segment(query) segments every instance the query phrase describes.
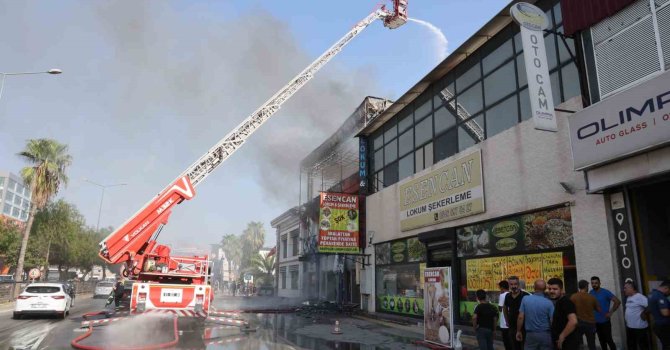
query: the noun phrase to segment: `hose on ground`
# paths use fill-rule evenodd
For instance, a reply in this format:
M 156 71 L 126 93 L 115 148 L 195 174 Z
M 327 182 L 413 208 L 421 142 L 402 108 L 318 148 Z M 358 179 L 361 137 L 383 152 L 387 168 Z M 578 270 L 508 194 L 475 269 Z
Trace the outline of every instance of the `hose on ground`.
M 88 327 L 88 331 L 81 335 L 71 341 L 71 346 L 76 349 L 89 350 L 103 350 L 107 349 L 126 350 L 151 350 L 162 349 L 172 347 L 178 344 L 179 340 L 178 322 L 178 318 L 174 316 L 173 321 L 174 339 L 168 342 L 157 344 L 146 345 L 137 347 L 101 347 L 89 345 L 85 345 L 78 343 L 81 341 L 89 337 L 93 332 L 93 326 L 91 323 Z

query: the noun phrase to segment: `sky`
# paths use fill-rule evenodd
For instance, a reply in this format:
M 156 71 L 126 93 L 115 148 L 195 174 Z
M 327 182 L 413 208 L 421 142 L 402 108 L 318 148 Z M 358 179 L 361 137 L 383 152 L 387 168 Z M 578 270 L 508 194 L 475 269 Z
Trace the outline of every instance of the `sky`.
M 16 155 L 30 138 L 52 138 L 68 145 L 74 162 L 67 170 L 70 182 L 57 196 L 75 204 L 91 226 L 96 226 L 102 191 L 85 179 L 106 185 L 127 184 L 106 189 L 99 218 L 101 227 L 118 227 L 216 143 L 377 6 L 380 1 L 356 0 L 322 1 L 313 0 L 139 1 L 90 1 L 86 0 L 34 1 L 0 0 L 0 72 L 46 71 L 51 68 L 63 69 L 63 74 L 7 76 L 0 101 L 0 169 L 16 173 L 26 164 Z M 196 197 L 176 207 L 159 240 L 179 248 L 206 248 L 226 234 L 240 234 L 251 220 L 265 223 L 267 247 L 275 245 L 275 232 L 269 222 L 298 203 L 299 161 L 331 135 L 367 96 L 397 99 L 506 5 L 508 0 L 409 0 L 408 13 L 414 20 L 391 32 L 378 21 L 365 30 L 274 115 L 247 143 L 196 188 Z

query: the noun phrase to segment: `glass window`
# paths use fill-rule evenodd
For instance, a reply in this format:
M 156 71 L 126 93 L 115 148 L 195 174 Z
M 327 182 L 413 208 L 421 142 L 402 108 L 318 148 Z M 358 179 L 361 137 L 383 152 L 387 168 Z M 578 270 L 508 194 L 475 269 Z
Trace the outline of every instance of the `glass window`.
M 375 174 L 375 182 L 374 187 L 378 190 L 384 188 L 384 184 L 383 171 L 380 171 Z
M 436 137 L 434 143 L 435 161 L 438 162 L 451 156 L 458 153 L 458 134 L 457 128 L 453 128 L 448 131 L 440 136 Z
M 516 51 L 517 54 L 523 52 L 523 46 L 521 37 L 520 32 L 517 32 L 514 37 L 514 44 Z
M 487 139 L 517 124 L 518 119 L 517 100 L 516 94 L 492 108 L 486 111 L 486 131 Z
M 432 142 L 427 144 L 424 147 L 424 166 L 427 168 L 433 165 L 434 163 L 433 144 Z
M 560 62 L 565 62 L 571 60 L 570 52 L 574 55 L 576 54 L 574 39 L 568 38 L 566 38 L 564 44 L 563 40 L 559 38 L 558 37 L 558 42 L 559 54 Z M 563 31 L 563 28 L 562 27 L 558 29 L 559 33 Z M 570 50 L 569 52 L 568 49 L 567 49 L 565 43 L 568 43 L 567 44 Z
M 13 207 L 12 210 L 12 216 L 18 218 L 20 217 L 20 209 L 16 207 Z
M 28 216 L 28 211 L 23 211 L 21 219 L 23 220 L 27 220 Z
M 388 143 L 397 136 L 397 123 L 396 125 L 394 121 L 393 124 L 389 126 L 389 125 L 386 126 L 386 130 L 384 134 L 384 143 L 386 144 Z
M 457 103 L 463 107 L 469 116 L 477 113 L 482 110 L 483 104 L 482 98 L 481 81 L 457 96 Z
M 446 105 L 441 108 L 435 111 L 434 115 L 435 121 L 435 135 L 439 134 L 455 124 L 456 123 L 456 119 L 447 108 Z
M 521 55 L 517 56 L 516 61 L 517 61 L 518 81 L 519 87 L 523 87 L 523 86 L 527 85 L 527 79 L 525 63 L 524 56 L 522 53 Z
M 549 70 L 551 70 L 557 66 L 557 61 L 558 63 L 555 42 L 555 35 L 553 34 L 549 34 L 549 35 L 545 37 L 545 47 L 549 66 Z
M 471 131 L 466 125 L 462 124 L 458 129 L 458 134 L 459 152 L 464 150 L 476 144 L 478 141 L 477 137 L 474 132 Z M 473 122 L 477 124 L 472 127 L 480 128 L 478 129 L 483 129 L 483 116 L 479 116 L 472 119 Z
M 423 148 L 420 148 L 415 151 L 415 172 L 418 172 L 424 169 L 425 169 L 424 164 Z
M 11 214 L 11 210 L 12 208 L 10 204 L 6 204 L 5 202 L 4 206 L 3 211 L 4 214 L 9 215 Z
M 5 197 L 5 201 L 6 203 L 10 203 L 10 205 L 13 201 L 14 195 L 15 194 L 8 192 Z
M 398 162 L 396 162 L 391 164 L 384 169 L 384 186 L 390 186 L 398 182 Z
M 374 137 L 373 141 L 374 149 L 376 150 L 382 147 L 384 143 L 383 140 L 383 135 L 384 134 L 380 133 Z
M 556 106 L 557 106 L 562 102 L 561 98 L 560 89 L 560 83 L 559 79 L 558 70 L 551 74 L 550 73 L 551 86 L 554 104 Z
M 4 177 L 0 177 L 0 189 L 1 191 L 4 187 L 5 178 Z
M 412 114 L 410 114 L 399 121 L 398 126 L 398 133 L 401 133 L 413 125 L 413 118 Z
M 454 84 L 453 82 L 439 92 L 435 98 L 435 101 L 440 100 L 440 102 L 439 103 L 435 102 L 435 109 L 440 103 L 441 104 L 446 101 L 452 100 L 455 96 L 455 91 Z
M 429 113 L 432 109 L 432 102 L 429 98 L 429 100 L 425 102 L 420 106 L 416 109 L 415 113 L 416 120 L 420 120 L 421 119 Z
M 432 118 L 428 117 L 416 125 L 415 130 L 415 148 L 421 145 L 432 138 Z
M 291 288 L 291 289 L 296 290 L 298 289 L 299 271 L 295 270 L 291 270 L 290 272 Z
M 299 243 L 298 236 L 299 235 L 295 234 L 291 236 L 292 253 L 291 256 L 297 256 L 299 252 Z
M 286 289 L 286 270 L 284 267 L 283 269 L 280 273 L 281 281 L 281 287 L 282 289 Z
M 575 64 L 571 63 L 562 69 L 562 79 L 565 99 L 567 100 L 573 97 L 582 95 L 581 94 L 579 76 L 577 68 Z
M 285 236 L 283 237 L 282 238 L 281 243 L 282 253 L 282 257 L 285 258 L 287 257 L 287 248 L 288 244 L 287 237 Z
M 24 189 L 24 197 L 29 198 L 31 197 L 31 193 L 30 188 L 26 187 Z
M 483 73 L 485 75 L 492 71 L 502 64 L 506 60 L 513 56 L 512 40 L 510 39 L 504 43 L 499 47 L 485 57 L 482 61 Z
M 15 191 L 15 188 L 17 184 L 13 179 L 9 179 L 9 183 L 8 188 L 10 191 Z
M 485 98 L 487 105 L 491 105 L 508 95 L 516 90 L 514 66 L 514 62 L 510 62 L 484 79 Z
M 384 147 L 384 157 L 385 161 L 384 164 L 387 165 L 392 162 L 396 160 L 398 155 L 397 140 L 393 140 Z
M 406 132 L 399 137 L 399 152 L 400 156 L 402 156 L 411 151 L 414 149 L 413 135 L 413 131 L 411 128 L 410 130 Z
M 399 179 L 401 180 L 410 176 L 414 174 L 414 153 L 410 153 L 399 161 Z
M 555 22 L 557 25 L 561 23 L 562 23 L 562 14 L 560 4 L 560 2 L 554 6 L 553 10 L 555 21 Z
M 28 208 L 29 210 L 30 200 L 28 199 L 23 199 L 22 204 L 22 208 L 27 210 Z
M 23 195 L 24 191 L 24 186 L 20 184 L 17 183 L 16 193 L 20 195 Z
M 481 73 L 479 63 L 478 61 L 477 63 L 459 77 L 457 79 L 456 83 L 459 93 L 476 81 L 481 77 Z
M 527 120 L 532 118 L 531 108 L 530 101 L 530 97 L 528 92 L 528 88 L 524 88 L 526 89 L 521 90 L 519 94 L 520 100 L 520 111 L 521 119 L 523 120 Z
M 14 199 L 13 202 L 16 206 L 20 206 L 21 204 L 21 197 L 17 196 L 19 195 L 14 195 Z
M 382 169 L 384 165 L 383 160 L 383 149 L 380 149 L 374 153 L 374 171 L 377 171 Z

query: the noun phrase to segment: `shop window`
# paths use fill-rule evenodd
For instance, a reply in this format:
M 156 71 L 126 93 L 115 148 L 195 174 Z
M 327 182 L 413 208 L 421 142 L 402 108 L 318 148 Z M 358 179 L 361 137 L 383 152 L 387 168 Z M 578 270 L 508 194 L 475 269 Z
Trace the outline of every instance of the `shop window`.
M 511 276 L 518 276 L 522 289 L 531 290 L 533 282 L 538 279 L 560 278 L 564 281 L 567 294 L 575 292 L 577 279 L 571 218 L 571 207 L 561 207 L 489 221 L 456 229 L 457 254 L 460 264 L 457 278 L 459 294 L 459 321 L 466 324 L 470 322 L 476 302 L 475 291 L 481 289 L 486 290 L 489 300 L 498 300 L 499 290 L 497 283 Z
M 467 71 L 459 77 L 457 78 L 456 83 L 459 95 L 464 89 L 466 89 L 476 81 L 481 78 L 481 73 L 480 69 L 479 62 L 477 62 Z
M 435 146 L 435 162 L 438 162 L 451 156 L 458 153 L 458 133 L 457 128 L 452 128 L 452 129 L 435 138 L 434 144 Z
M 425 265 L 426 247 L 415 237 L 398 240 L 375 245 L 375 263 L 376 269 L 375 280 L 377 307 L 377 311 L 417 317 L 423 317 L 423 272 Z
M 432 106 L 432 102 L 429 98 L 429 100 L 425 102 L 415 110 L 414 114 L 417 120 L 421 119 L 425 116 L 433 109 Z
M 485 98 L 487 106 L 493 105 L 501 99 L 515 91 L 516 87 L 514 83 L 509 83 L 514 81 L 515 72 L 514 67 L 514 62 L 510 62 L 503 66 L 484 79 L 484 84 Z
M 399 137 L 399 156 L 403 156 L 414 149 L 414 144 L 413 140 L 414 136 L 412 128 L 403 134 Z
M 411 153 L 400 159 L 399 164 L 399 179 L 401 180 L 410 176 L 414 174 L 414 153 Z
M 387 165 L 396 160 L 398 155 L 397 140 L 393 140 L 384 147 L 384 164 Z
M 418 147 L 432 138 L 432 120 L 431 116 L 429 116 L 423 120 L 416 125 L 415 130 L 415 147 Z
M 562 68 L 562 72 L 563 92 L 566 100 L 576 96 L 581 96 L 581 92 L 579 76 L 576 64 L 572 63 Z
M 392 185 L 398 182 L 398 162 L 394 162 L 388 166 L 384 169 L 384 187 L 387 187 Z
M 486 130 L 487 139 L 497 134 L 514 126 L 518 123 L 517 96 L 513 94 L 513 96 L 492 108 L 486 111 Z
M 457 96 L 457 102 L 465 111 L 469 115 L 473 115 L 480 111 L 483 107 L 482 90 L 482 86 L 481 81 Z
M 486 56 L 482 61 L 483 71 L 485 75 L 494 70 L 499 66 L 505 61 L 513 56 L 513 52 L 512 41 L 508 40 L 496 49 L 491 53 Z
M 452 107 L 450 111 L 447 106 L 447 104 L 435 111 L 434 115 L 435 123 L 435 134 L 437 135 L 451 127 L 456 124 L 456 117 L 451 113 L 455 112 Z
M 374 171 L 378 171 L 382 169 L 384 165 L 383 159 L 384 161 L 383 154 L 383 149 L 380 149 L 375 152 L 373 156 L 374 160 Z
M 480 116 L 473 118 L 469 121 L 465 123 L 460 125 L 458 129 L 458 138 L 459 152 L 464 150 L 476 144 L 478 141 L 476 130 L 483 130 L 483 116 Z

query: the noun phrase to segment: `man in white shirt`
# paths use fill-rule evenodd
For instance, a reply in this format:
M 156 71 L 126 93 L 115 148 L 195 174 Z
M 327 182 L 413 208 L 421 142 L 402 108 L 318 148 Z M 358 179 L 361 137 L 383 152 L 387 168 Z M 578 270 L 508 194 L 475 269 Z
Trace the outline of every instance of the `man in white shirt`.
M 646 310 L 648 303 L 647 298 L 638 292 L 636 286 L 631 280 L 624 284 L 624 293 L 627 297 L 625 307 L 625 316 L 627 345 L 627 349 L 632 350 L 643 349 L 649 349 L 648 315 Z
M 509 292 L 509 283 L 505 280 L 498 282 L 500 290 L 498 305 L 501 316 L 499 319 L 499 327 L 502 333 L 502 337 L 505 349 L 506 350 L 512 350 L 511 342 L 509 332 L 509 327 L 503 315 L 503 308 L 506 296 Z

